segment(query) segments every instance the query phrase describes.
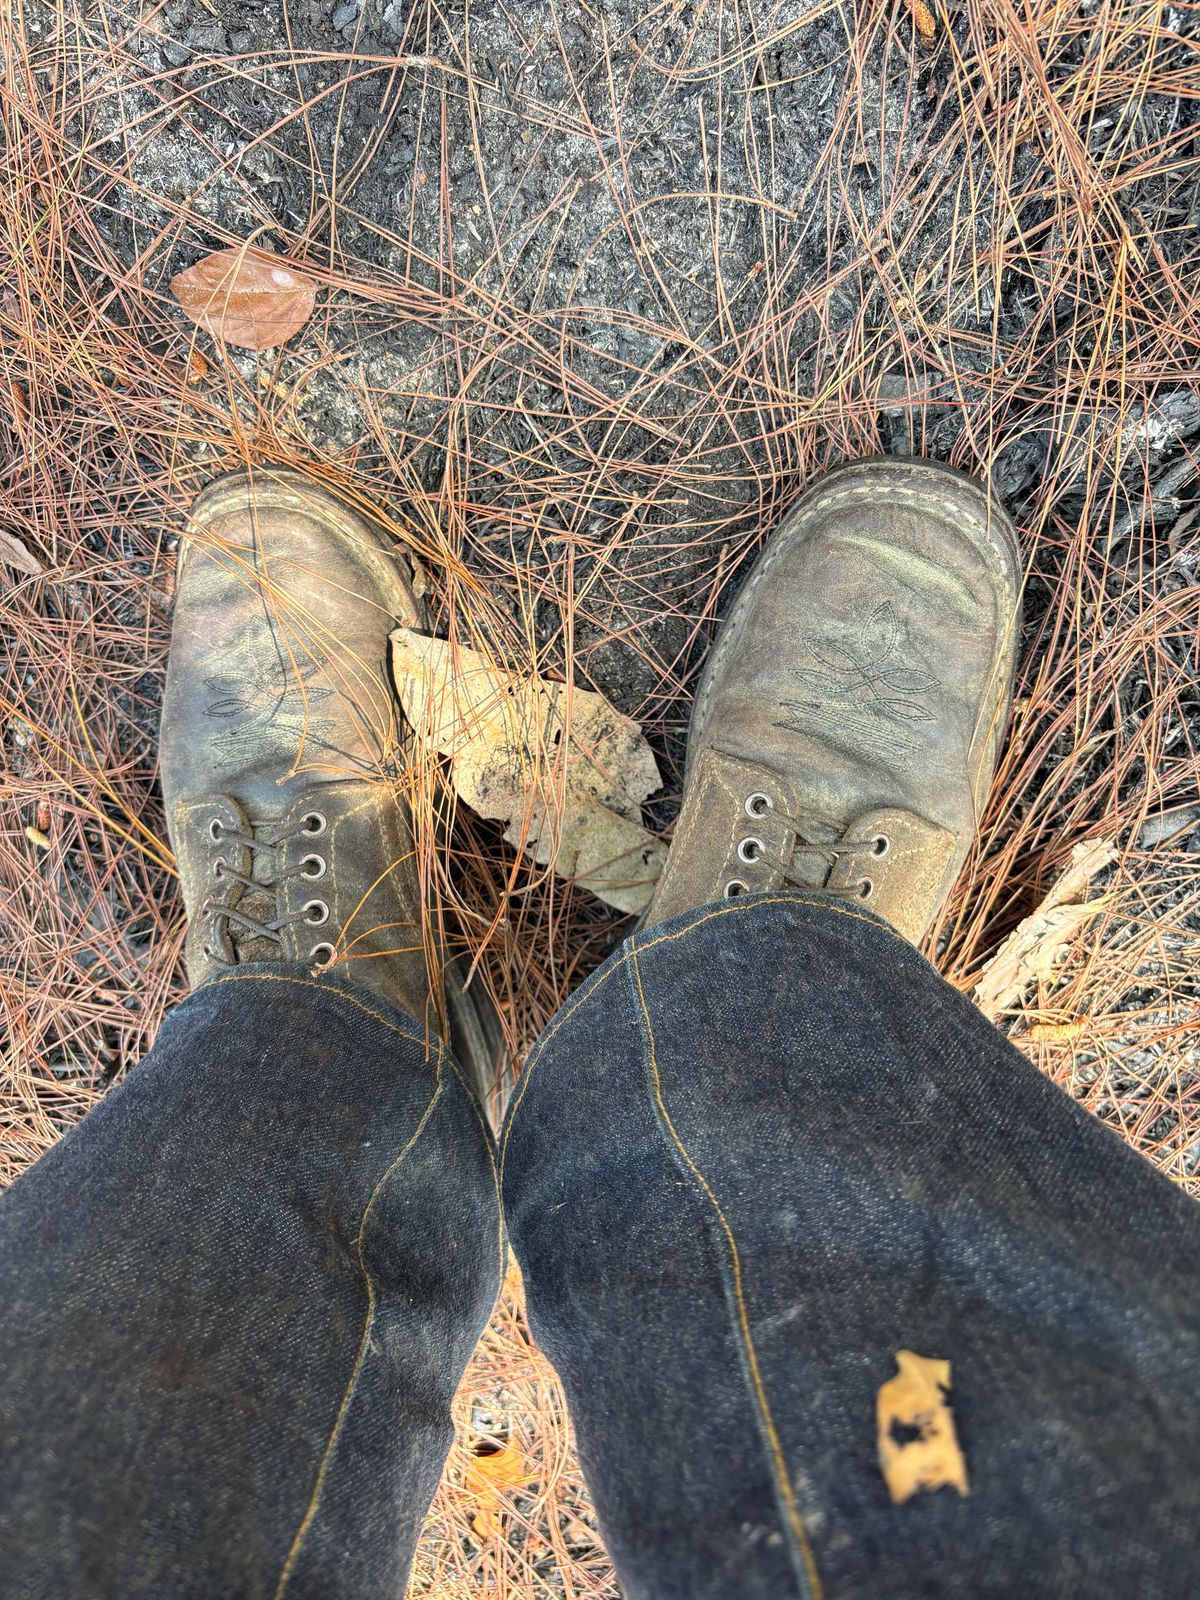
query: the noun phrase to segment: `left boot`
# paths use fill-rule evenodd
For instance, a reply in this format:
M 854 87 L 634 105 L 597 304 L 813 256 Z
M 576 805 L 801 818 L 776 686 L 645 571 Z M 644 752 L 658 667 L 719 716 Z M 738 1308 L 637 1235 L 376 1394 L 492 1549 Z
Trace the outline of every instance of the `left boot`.
M 277 963 L 319 970 L 337 959 L 348 976 L 435 1032 L 442 1007 L 440 951 L 430 945 L 405 786 L 408 744 L 388 670 L 388 634 L 397 623 L 419 628 L 425 621 L 405 554 L 371 515 L 300 472 L 266 467 L 220 479 L 198 497 L 181 554 L 161 734 L 161 772 L 168 825 L 190 923 L 184 954 L 193 987 L 242 962 Z M 478 1076 L 489 1045 L 457 992 L 461 1052 Z

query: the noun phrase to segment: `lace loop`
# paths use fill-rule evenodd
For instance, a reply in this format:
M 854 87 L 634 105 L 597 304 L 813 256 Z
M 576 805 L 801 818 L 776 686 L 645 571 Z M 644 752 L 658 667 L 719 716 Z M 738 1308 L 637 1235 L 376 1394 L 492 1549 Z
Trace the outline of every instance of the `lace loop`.
M 861 858 L 864 867 L 885 857 L 891 849 L 891 840 L 881 832 L 864 839 L 847 839 L 844 832 L 831 838 L 819 838 L 820 828 L 788 813 L 762 791 L 747 795 L 743 808 L 747 817 L 759 820 L 769 811 L 786 823 L 794 834 L 794 841 L 786 859 L 769 852 L 760 836 L 748 835 L 739 841 L 736 850 L 737 861 L 749 865 L 763 865 L 773 870 L 782 881 L 813 892 L 843 898 L 849 895 L 865 900 L 871 899 L 875 889 L 875 880 L 865 872 L 854 884 L 831 884 L 830 879 L 843 860 Z M 747 886 L 742 879 L 731 879 L 725 889 L 725 894 L 746 892 Z
M 212 874 L 217 883 L 228 886 L 224 892 L 229 896 L 235 885 L 252 895 L 278 894 L 278 885 L 291 876 L 310 880 L 324 876 L 327 864 L 324 857 L 311 853 L 285 871 L 280 869 L 277 856 L 283 845 L 294 839 L 309 840 L 326 831 L 326 818 L 319 812 L 308 812 L 294 824 L 272 835 L 263 835 L 250 824 L 246 828 L 232 827 L 215 816 L 208 824 L 208 836 L 215 843 L 250 852 L 253 856 L 270 851 L 276 858 L 273 869 L 260 879 L 236 870 L 224 853 L 213 862 Z M 328 921 L 330 908 L 323 899 L 310 899 L 296 909 L 270 919 L 255 916 L 230 899 L 212 896 L 204 902 L 212 933 L 203 946 L 205 956 L 228 966 L 238 959 L 236 949 L 232 957 L 226 952 L 235 942 L 234 928 L 242 938 L 264 939 L 281 950 L 286 929 L 296 922 L 318 927 Z M 319 861 L 319 871 L 310 870 Z

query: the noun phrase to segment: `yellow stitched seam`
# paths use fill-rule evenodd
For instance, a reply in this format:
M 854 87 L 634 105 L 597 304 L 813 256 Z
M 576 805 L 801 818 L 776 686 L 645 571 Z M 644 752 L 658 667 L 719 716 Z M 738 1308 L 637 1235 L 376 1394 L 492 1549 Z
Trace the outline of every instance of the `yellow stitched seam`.
M 427 1035 L 422 1032 L 411 1032 L 391 1021 L 381 1013 L 368 1006 L 354 997 L 311 980 L 296 978 L 281 974 L 237 974 L 214 978 L 192 993 L 200 993 L 237 983 L 279 983 L 295 986 L 311 988 L 326 997 L 342 1004 L 352 1006 L 393 1031 L 415 1043 L 427 1045 Z M 420 1024 L 411 1018 L 411 1027 L 415 1030 L 420 1030 Z
M 356 1254 L 367 1288 L 367 1308 L 356 1358 L 316 1474 L 311 1498 L 288 1552 L 274 1594 L 274 1600 L 281 1600 L 297 1560 L 303 1540 L 316 1515 L 329 1465 L 365 1359 L 374 1317 L 376 1297 L 374 1283 L 363 1258 L 364 1235 L 376 1199 L 384 1186 L 415 1145 L 428 1123 L 441 1093 L 443 1052 L 439 1046 L 434 1090 L 414 1133 L 377 1182 L 364 1209 L 356 1237 Z
M 645 1028 L 656 1103 L 664 1124 L 685 1163 L 703 1190 L 717 1217 L 728 1246 L 741 1337 L 760 1415 L 769 1442 L 776 1482 L 786 1504 L 789 1518 L 799 1545 L 813 1600 L 821 1600 L 823 1590 L 810 1543 L 797 1507 L 786 1461 L 771 1412 L 751 1332 L 744 1292 L 740 1257 L 732 1229 L 715 1194 L 683 1143 L 666 1108 L 657 1061 L 653 1030 L 642 986 L 637 947 L 631 942 L 629 954 Z
M 746 905 L 732 903 L 712 908 L 682 928 L 656 937 L 639 948 L 643 952 L 686 935 L 709 920 L 741 911 L 750 912 L 764 906 L 782 904 L 801 904 L 811 908 L 827 910 L 879 929 L 909 950 L 915 948 L 891 927 L 843 905 L 794 894 L 775 896 Z M 508 1112 L 500 1152 L 500 1181 L 503 1186 L 508 1141 L 515 1119 L 544 1051 L 559 1029 L 588 998 L 623 967 L 629 956 L 628 952 L 611 968 L 579 991 L 559 1012 L 535 1046 L 527 1062 L 523 1083 Z

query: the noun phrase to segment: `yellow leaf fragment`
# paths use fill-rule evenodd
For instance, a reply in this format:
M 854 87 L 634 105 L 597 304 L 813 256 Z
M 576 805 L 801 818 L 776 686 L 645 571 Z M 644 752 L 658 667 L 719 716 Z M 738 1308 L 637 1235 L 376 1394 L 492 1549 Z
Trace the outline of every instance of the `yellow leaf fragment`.
M 662 784 L 657 764 L 641 730 L 599 694 L 499 667 L 479 652 L 400 627 L 392 635 L 392 671 L 408 721 L 426 747 L 450 758 L 452 784 L 459 797 L 481 816 L 506 822 L 505 839 L 621 911 L 637 914 L 646 908 L 665 859 L 667 846 L 642 827 L 641 803 Z
M 918 34 L 924 44 L 929 45 L 934 42 L 937 32 L 936 18 L 930 6 L 923 0 L 908 0 Z
M 171 281 L 171 291 L 190 320 L 226 343 L 253 350 L 272 348 L 285 342 L 307 323 L 315 307 L 316 283 L 288 261 L 268 253 L 238 247 L 219 250 L 176 275 Z
M 1018 1005 L 1031 983 L 1050 980 L 1056 975 L 1059 963 L 1078 932 L 1111 903 L 1111 896 L 1103 895 L 1091 900 L 1083 899 L 1091 880 L 1117 857 L 1114 841 L 1097 839 L 1075 845 L 1070 864 L 1036 910 L 1018 925 L 983 969 L 975 990 L 975 1000 L 985 1015 L 993 1019 Z
M 489 1538 L 499 1530 L 499 1515 L 505 1509 L 502 1497 L 533 1482 L 535 1476 L 529 1472 L 522 1453 L 510 1440 L 501 1448 L 485 1454 L 473 1454 L 468 1458 L 465 1477 L 467 1488 L 480 1507 L 472 1516 L 472 1528 L 481 1539 Z
M 957 1441 L 953 1415 L 945 1397 L 952 1385 L 950 1361 L 923 1357 L 905 1349 L 896 1352 L 897 1374 L 880 1386 L 877 1396 L 877 1444 L 880 1468 L 894 1504 L 901 1504 L 919 1492 L 931 1492 L 942 1487 L 955 1487 L 962 1496 L 969 1493 L 966 1465 Z

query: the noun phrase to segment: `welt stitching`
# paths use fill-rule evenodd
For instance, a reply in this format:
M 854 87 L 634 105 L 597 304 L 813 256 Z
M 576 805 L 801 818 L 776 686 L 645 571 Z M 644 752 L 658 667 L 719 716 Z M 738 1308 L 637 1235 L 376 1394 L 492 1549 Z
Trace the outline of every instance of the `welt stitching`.
M 813 1551 L 797 1506 L 791 1478 L 771 1410 L 750 1326 L 739 1251 L 734 1232 L 716 1195 L 676 1129 L 666 1105 L 657 1058 L 653 1027 L 644 993 L 636 943 L 631 938 L 629 959 L 642 1019 L 646 1051 L 652 1079 L 654 1099 L 661 1120 L 685 1164 L 704 1193 L 724 1235 L 728 1251 L 733 1293 L 737 1310 L 738 1334 L 741 1342 L 762 1427 L 766 1434 L 773 1478 L 783 1500 L 813 1600 L 821 1600 L 823 1590 Z
M 413 1134 L 379 1179 L 366 1203 L 356 1235 L 356 1255 L 367 1290 L 367 1304 L 356 1358 L 317 1470 L 310 1499 L 287 1554 L 272 1599 L 281 1600 L 294 1570 L 304 1539 L 316 1516 L 329 1467 L 364 1365 L 375 1312 L 376 1298 L 374 1282 L 363 1257 L 365 1234 L 375 1202 L 384 1187 L 421 1137 L 442 1094 L 443 1082 L 443 1052 L 439 1045 L 434 1089 Z

